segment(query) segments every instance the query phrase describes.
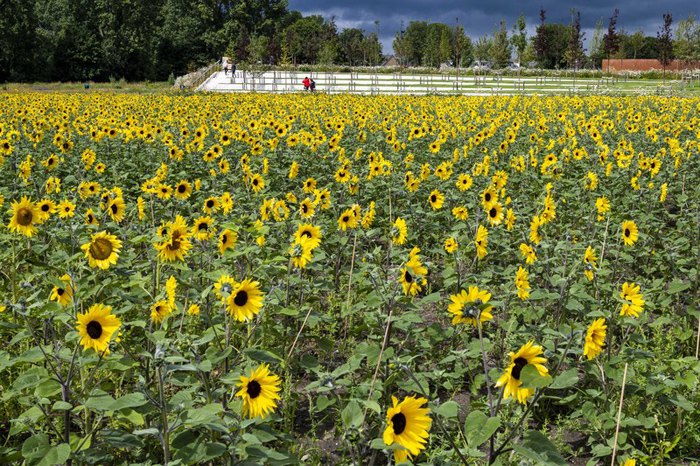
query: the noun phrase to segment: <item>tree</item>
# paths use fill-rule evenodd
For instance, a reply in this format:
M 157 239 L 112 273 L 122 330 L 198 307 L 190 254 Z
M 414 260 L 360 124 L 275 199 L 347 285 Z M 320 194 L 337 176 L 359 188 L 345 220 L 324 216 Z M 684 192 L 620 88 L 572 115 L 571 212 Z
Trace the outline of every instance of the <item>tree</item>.
M 630 58 L 629 55 L 632 54 L 631 58 L 636 59 L 639 53 L 642 49 L 644 45 L 644 41 L 645 37 L 642 31 L 640 29 L 633 34 L 628 36 L 625 44 L 626 56 L 625 58 Z
M 35 12 L 35 1 L 11 0 L 3 3 L 2 13 L 0 13 L 0 81 L 32 79 L 36 71 L 33 66 L 35 52 L 34 47 L 36 40 L 37 18 Z
M 362 42 L 363 55 L 367 58 L 367 62 L 369 66 L 375 66 L 379 64 L 382 60 L 382 46 L 378 36 L 375 32 L 373 32 L 366 36 Z
M 512 47 L 510 42 L 508 39 L 508 29 L 505 21 L 501 19 L 499 28 L 494 31 L 493 36 L 493 43 L 491 49 L 491 57 L 496 68 L 503 68 L 507 67 L 511 59 L 512 53 Z
M 657 35 L 657 41 L 658 59 L 663 68 L 663 80 L 665 85 L 665 73 L 666 69 L 673 59 L 673 47 L 671 26 L 673 21 L 671 13 L 663 13 L 663 24 Z
M 620 43 L 620 38 L 616 31 L 616 25 L 619 13 L 619 10 L 616 8 L 610 18 L 607 33 L 603 37 L 604 50 L 606 54 L 608 61 L 608 67 L 607 71 L 609 72 L 611 55 L 618 51 Z
M 485 34 L 478 39 L 474 47 L 474 58 L 478 61 L 482 63 L 487 62 L 491 56 L 492 40 L 489 36 Z
M 452 48 L 454 55 L 453 59 L 454 59 L 455 66 L 469 66 L 473 59 L 473 52 L 472 43 L 469 37 L 465 35 L 464 30 L 461 26 L 456 26 L 453 38 Z
M 545 59 L 549 54 L 549 44 L 546 32 L 546 25 L 545 21 L 546 17 L 546 11 L 541 8 L 539 13 L 540 23 L 536 30 L 536 34 L 533 40 L 533 45 L 535 52 L 536 58 L 541 68 L 544 68 Z
M 516 23 L 513 28 L 513 30 L 510 41 L 512 45 L 515 50 L 518 62 L 521 64 L 523 63 L 525 50 L 527 46 L 527 42 L 526 23 L 524 14 L 521 14 L 516 21 Z
M 567 48 L 565 54 L 565 58 L 567 63 L 570 68 L 573 67 L 577 68 L 584 57 L 583 41 L 585 34 L 581 31 L 580 12 L 576 11 L 572 9 L 572 23 L 570 27 L 570 35 Z
M 602 61 L 605 55 L 604 45 L 603 40 L 603 22 L 600 18 L 596 23 L 593 34 L 589 43 L 589 57 L 593 63 L 596 68 L 601 67 L 602 65 Z
M 361 63 L 363 59 L 364 45 L 363 43 L 365 38 L 362 30 L 355 28 L 347 28 L 340 32 L 338 37 L 340 53 L 340 61 L 345 64 L 352 66 L 355 66 Z
M 689 15 L 686 19 L 681 20 L 677 25 L 673 49 L 675 57 L 687 64 L 689 64 L 700 61 L 700 28 L 693 15 Z

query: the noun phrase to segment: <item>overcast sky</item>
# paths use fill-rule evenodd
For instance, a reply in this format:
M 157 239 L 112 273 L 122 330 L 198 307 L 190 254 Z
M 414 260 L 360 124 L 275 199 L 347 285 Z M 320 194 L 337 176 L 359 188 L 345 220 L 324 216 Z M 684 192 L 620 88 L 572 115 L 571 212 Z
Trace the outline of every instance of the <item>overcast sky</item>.
M 685 18 L 690 14 L 700 15 L 700 0 L 626 0 L 612 3 L 607 0 L 592 0 L 573 2 L 563 2 L 559 0 L 485 0 L 338 0 L 334 1 L 288 0 L 290 10 L 297 10 L 306 15 L 319 14 L 327 18 L 334 16 L 338 28 L 356 27 L 369 32 L 376 31 L 375 21 L 379 21 L 379 31 L 384 53 L 391 53 L 392 42 L 403 21 L 404 27 L 412 20 L 446 23 L 451 26 L 458 22 L 473 39 L 497 29 L 500 19 L 506 20 L 510 31 L 520 13 L 525 14 L 529 35 L 533 34 L 539 19 L 540 6 L 546 10 L 547 22 L 559 22 L 567 24 L 571 22 L 570 7 L 575 8 L 581 12 L 582 27 L 586 34 L 586 43 L 591 37 L 597 21 L 602 18 L 605 30 L 614 8 L 619 8 L 618 31 L 622 29 L 631 33 L 641 29 L 648 35 L 655 36 L 661 25 L 663 12 L 671 12 L 674 20 L 674 29 L 678 20 Z

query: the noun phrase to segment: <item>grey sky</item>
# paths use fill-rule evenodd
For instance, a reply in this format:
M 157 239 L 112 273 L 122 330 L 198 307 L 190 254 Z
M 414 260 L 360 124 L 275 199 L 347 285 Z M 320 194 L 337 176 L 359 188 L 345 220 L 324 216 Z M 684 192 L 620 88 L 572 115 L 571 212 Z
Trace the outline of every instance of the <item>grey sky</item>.
M 640 29 L 648 35 L 655 36 L 661 25 L 663 12 L 671 12 L 675 23 L 691 14 L 700 15 L 700 0 L 626 0 L 615 3 L 605 0 L 589 0 L 584 2 L 570 3 L 554 0 L 523 1 L 505 0 L 476 1 L 472 0 L 393 0 L 389 1 L 357 0 L 323 1 L 307 0 L 289 0 L 289 9 L 301 11 L 304 15 L 317 14 L 329 18 L 333 15 L 339 28 L 356 27 L 369 32 L 376 30 L 375 21 L 379 21 L 380 37 L 385 53 L 391 53 L 391 43 L 403 20 L 405 26 L 413 19 L 454 25 L 458 21 L 470 37 L 476 38 L 497 28 L 501 18 L 506 21 L 510 30 L 520 14 L 525 14 L 529 34 L 533 33 L 539 21 L 540 6 L 546 10 L 548 22 L 570 23 L 570 8 L 575 8 L 581 12 L 582 27 L 586 34 L 586 41 L 591 38 L 597 21 L 603 19 L 603 27 L 607 28 L 609 18 L 616 7 L 620 10 L 617 29 L 632 32 Z

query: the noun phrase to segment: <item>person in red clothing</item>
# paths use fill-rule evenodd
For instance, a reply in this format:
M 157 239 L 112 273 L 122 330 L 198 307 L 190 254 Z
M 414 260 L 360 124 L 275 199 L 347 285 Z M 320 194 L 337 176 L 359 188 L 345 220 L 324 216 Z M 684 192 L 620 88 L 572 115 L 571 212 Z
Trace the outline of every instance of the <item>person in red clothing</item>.
M 311 83 L 309 78 L 307 77 L 305 77 L 302 82 L 305 91 L 308 91 Z

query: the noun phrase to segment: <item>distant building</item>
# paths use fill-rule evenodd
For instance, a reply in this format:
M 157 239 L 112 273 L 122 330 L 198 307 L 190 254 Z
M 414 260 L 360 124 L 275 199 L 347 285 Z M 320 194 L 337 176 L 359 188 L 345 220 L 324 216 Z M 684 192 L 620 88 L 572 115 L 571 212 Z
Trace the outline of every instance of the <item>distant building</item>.
M 384 57 L 384 61 L 382 62 L 380 66 L 385 67 L 396 67 L 400 66 L 400 64 L 396 56 L 393 55 L 389 55 Z
M 602 71 L 608 71 L 608 61 L 609 63 L 609 69 L 611 72 L 634 71 L 640 71 L 663 70 L 663 65 L 656 59 L 604 59 L 602 62 Z M 669 71 L 679 71 L 700 69 L 700 62 L 690 63 L 677 60 L 673 60 L 665 69 Z

